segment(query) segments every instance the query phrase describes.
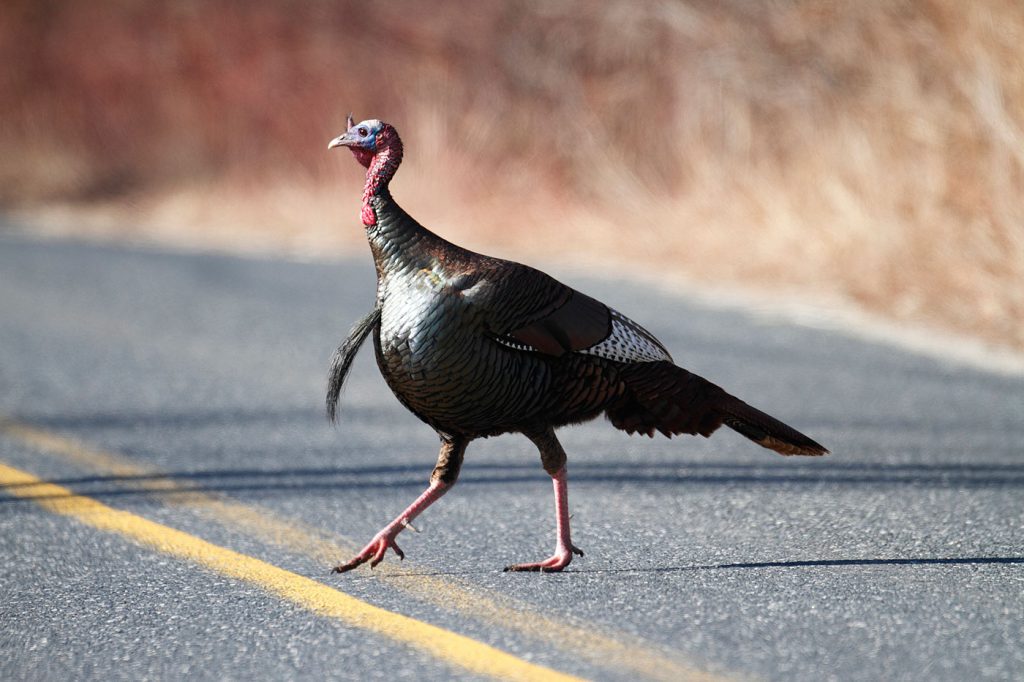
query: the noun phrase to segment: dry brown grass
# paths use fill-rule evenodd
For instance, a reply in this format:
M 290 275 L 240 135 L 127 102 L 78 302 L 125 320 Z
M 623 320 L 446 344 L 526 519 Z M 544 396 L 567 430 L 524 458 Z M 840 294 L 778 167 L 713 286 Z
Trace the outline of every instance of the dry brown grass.
M 886 0 L 752 3 L 747 0 L 668 2 L 387 3 L 254 1 L 96 2 L 10 0 L 0 6 L 0 200 L 10 208 L 119 202 L 133 207 L 138 224 L 157 234 L 245 246 L 257 238 L 309 248 L 339 248 L 361 238 L 357 225 L 358 167 L 324 149 L 349 110 L 393 121 L 406 139 L 407 161 L 396 182 L 395 193 L 420 220 L 471 246 L 508 252 L 564 250 L 621 259 L 717 281 L 802 288 L 838 294 L 901 319 L 936 323 L 1024 349 L 1024 6 L 1016 0 Z

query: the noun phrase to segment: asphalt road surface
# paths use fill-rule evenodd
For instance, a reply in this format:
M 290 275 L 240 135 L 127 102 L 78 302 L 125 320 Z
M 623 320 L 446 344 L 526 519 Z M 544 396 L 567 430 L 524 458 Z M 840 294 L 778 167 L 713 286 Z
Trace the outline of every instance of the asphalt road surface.
M 660 336 L 679 363 L 808 433 L 834 451 L 826 458 L 781 458 L 725 430 L 709 440 L 629 438 L 602 421 L 560 431 L 567 452 L 574 541 L 587 553 L 561 574 L 507 574 L 505 564 L 547 557 L 555 543 L 551 487 L 528 440 L 509 435 L 472 443 L 459 485 L 399 538 L 408 558 L 341 576 L 328 573 L 423 490 L 437 454 L 437 437 L 398 404 L 377 373 L 370 346 L 361 353 L 344 396 L 339 427 L 330 428 L 323 415 L 324 376 L 332 349 L 372 302 L 374 278 L 369 257 L 328 264 L 174 253 L 7 237 L 0 245 L 0 679 L 439 679 L 514 676 L 555 679 L 561 673 L 600 680 L 654 679 L 897 680 L 1021 679 L 1024 661 L 1024 377 L 979 371 L 844 335 L 703 305 L 608 278 L 571 278 L 568 282 L 625 312 Z

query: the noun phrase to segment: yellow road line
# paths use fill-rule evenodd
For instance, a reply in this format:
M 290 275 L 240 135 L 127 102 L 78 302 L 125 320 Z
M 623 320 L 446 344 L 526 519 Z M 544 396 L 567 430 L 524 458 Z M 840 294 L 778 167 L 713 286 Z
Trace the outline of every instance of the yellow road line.
M 404 566 L 383 563 L 373 572 L 388 580 L 388 585 L 418 600 L 472 619 L 524 635 L 604 668 L 631 671 L 645 679 L 687 682 L 720 682 L 728 678 L 707 673 L 653 648 L 641 639 L 621 633 L 603 633 L 588 625 L 576 625 L 542 614 L 503 595 L 488 595 L 476 586 L 458 584 L 454 578 L 443 579 L 409 572 L 407 560 Z M 14 438 L 38 450 L 105 474 L 139 478 L 136 485 L 152 492 L 174 493 L 174 503 L 193 508 L 226 528 L 238 530 L 282 548 L 314 559 L 329 567 L 358 550 L 356 543 L 344 543 L 316 528 L 295 520 L 280 518 L 271 510 L 201 492 L 185 490 L 174 481 L 119 454 L 90 447 L 74 440 L 0 416 L 0 433 Z
M 76 494 L 66 488 L 46 482 L 28 473 L 0 463 L 0 484 L 15 496 L 31 498 L 33 502 L 52 512 L 74 518 L 97 529 L 122 535 L 166 554 L 189 560 L 226 576 L 255 585 L 314 612 L 418 648 L 441 660 L 472 672 L 503 679 L 566 681 L 580 679 L 523 660 L 465 636 L 369 604 L 309 578 L 287 571 L 257 559 L 213 544 L 191 535 L 122 510 L 112 508 L 94 499 Z

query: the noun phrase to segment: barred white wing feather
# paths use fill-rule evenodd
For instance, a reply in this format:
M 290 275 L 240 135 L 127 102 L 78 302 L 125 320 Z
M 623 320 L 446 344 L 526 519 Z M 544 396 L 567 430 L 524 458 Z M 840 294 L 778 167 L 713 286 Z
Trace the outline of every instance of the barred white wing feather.
M 579 352 L 619 362 L 634 363 L 665 361 L 673 362 L 670 354 L 652 334 L 635 322 L 614 310 L 611 310 L 612 326 L 611 333 L 601 342 Z
M 528 344 L 516 340 L 507 336 L 498 336 L 493 338 L 502 345 L 515 350 L 523 351 L 538 352 L 538 349 Z

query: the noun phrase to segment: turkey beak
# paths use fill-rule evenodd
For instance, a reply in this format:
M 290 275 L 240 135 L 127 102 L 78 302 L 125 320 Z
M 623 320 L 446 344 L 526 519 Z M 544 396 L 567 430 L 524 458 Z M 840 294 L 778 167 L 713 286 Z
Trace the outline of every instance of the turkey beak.
M 347 131 L 346 133 L 332 140 L 328 145 L 328 150 L 338 147 L 347 146 L 352 146 L 355 141 Z
M 355 142 L 354 138 L 350 137 L 349 132 L 355 125 L 352 112 L 347 116 L 347 132 L 331 141 L 328 146 L 328 150 L 342 146 L 351 146 Z

